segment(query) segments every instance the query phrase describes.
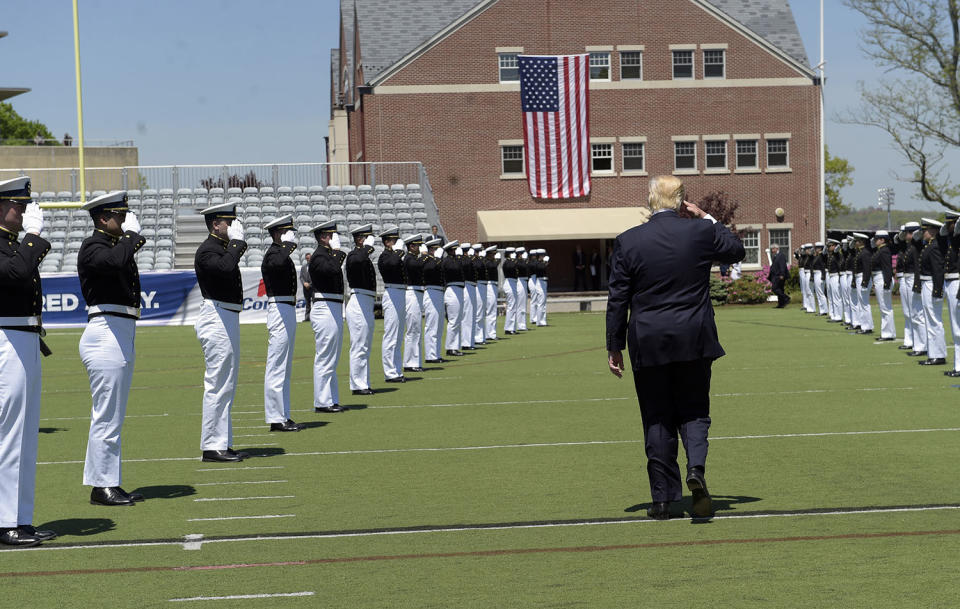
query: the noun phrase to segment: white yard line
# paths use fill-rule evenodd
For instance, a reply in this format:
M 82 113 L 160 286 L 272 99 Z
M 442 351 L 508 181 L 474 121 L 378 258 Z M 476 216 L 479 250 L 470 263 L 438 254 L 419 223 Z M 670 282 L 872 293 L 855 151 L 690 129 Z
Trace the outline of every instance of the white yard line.
M 261 496 L 243 497 L 221 498 L 199 498 L 192 500 L 195 502 L 207 502 L 230 501 L 259 500 L 268 500 L 279 499 L 296 498 L 292 495 L 287 496 Z
M 205 468 L 197 469 L 198 472 L 222 472 L 242 470 L 256 470 L 279 469 L 284 469 L 286 466 L 267 466 L 253 467 L 249 466 L 245 467 L 231 467 L 212 468 Z
M 187 522 L 197 522 L 220 521 L 245 520 L 250 519 L 272 519 L 296 517 L 294 514 L 279 514 L 275 515 L 247 516 L 220 517 L 208 518 L 196 518 L 188 519 Z
M 186 534 L 185 537 L 185 542 L 183 545 L 184 550 L 192 551 L 201 550 L 202 544 L 203 534 Z
M 196 487 L 203 486 L 232 485 L 251 485 L 262 484 L 283 483 L 287 483 L 289 480 L 266 480 L 264 481 L 242 481 L 220 482 L 196 483 L 192 485 Z
M 293 597 L 305 597 L 315 595 L 316 592 L 308 591 L 303 592 L 283 593 L 263 594 L 241 595 L 201 597 L 179 598 L 169 599 L 170 602 L 210 601 L 227 600 L 236 600 L 259 599 L 270 598 Z

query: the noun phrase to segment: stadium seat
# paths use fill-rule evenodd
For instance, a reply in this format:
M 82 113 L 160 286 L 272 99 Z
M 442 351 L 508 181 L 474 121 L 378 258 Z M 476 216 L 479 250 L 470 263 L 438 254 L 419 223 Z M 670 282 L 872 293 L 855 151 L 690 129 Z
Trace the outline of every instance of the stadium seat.
M 426 206 L 424 203 L 417 201 L 409 203 L 411 211 L 426 211 Z M 409 197 L 408 200 L 409 202 Z
M 223 188 L 219 187 L 215 187 L 210 189 L 208 194 L 211 198 L 216 197 L 225 198 L 225 192 Z
M 158 192 L 159 197 L 162 198 L 166 197 L 169 198 L 173 198 L 174 194 L 173 189 L 169 188 L 161 188 Z
M 356 213 L 348 213 L 346 216 L 346 220 L 351 223 L 360 224 L 363 220 L 362 214 Z
M 266 195 L 272 196 L 275 192 L 273 187 L 268 186 L 264 186 L 259 189 L 259 191 L 262 198 L 265 194 Z
M 431 231 L 431 226 L 429 222 L 418 221 L 414 223 L 414 225 L 416 230 L 421 231 Z
M 279 186 L 276 191 L 277 195 L 279 196 L 288 195 L 286 196 L 292 195 L 293 189 L 288 186 Z
M 247 236 L 246 241 L 248 247 L 259 247 L 261 244 L 261 238 L 253 236 Z
M 420 192 L 421 188 L 419 184 L 407 184 L 406 187 L 406 192 L 408 195 L 414 192 Z
M 303 225 L 310 224 L 314 222 L 314 217 L 310 215 L 306 214 L 301 214 L 295 217 L 295 223 L 302 226 Z
M 312 185 L 308 187 L 308 192 L 311 196 L 316 195 L 322 195 L 324 192 L 324 187 L 319 185 Z
M 351 184 L 341 185 L 341 194 L 345 195 L 349 194 L 356 195 L 357 191 L 357 187 Z
M 296 195 L 307 195 L 308 193 L 308 188 L 305 186 L 299 185 L 293 187 L 293 193 Z
M 397 218 L 393 212 L 381 212 L 380 217 L 381 221 L 385 223 L 396 222 Z
M 368 184 L 357 185 L 357 194 L 361 196 L 365 194 L 372 196 L 373 187 Z
M 209 206 L 209 203 L 207 197 L 196 197 L 193 202 L 193 206 L 197 209 L 203 209 Z
M 255 214 L 250 214 L 249 212 L 244 215 L 243 221 L 244 225 L 251 224 L 249 225 L 260 224 L 262 220 L 260 216 Z
M 385 184 L 377 184 L 374 189 L 377 194 L 389 194 L 390 189 L 389 185 Z
M 391 194 L 405 194 L 405 186 L 402 184 L 392 184 L 390 187 Z
M 241 188 L 235 187 L 229 187 L 226 192 L 227 199 L 234 198 L 239 198 L 243 193 Z
M 325 214 L 316 214 L 312 216 L 311 222 L 313 226 L 315 226 L 329 221 L 330 217 Z
M 200 187 L 201 188 L 197 188 L 193 189 L 193 195 L 196 197 L 206 197 L 210 194 L 206 188 Z
M 421 220 L 425 221 L 429 218 L 428 217 L 426 213 L 421 211 L 417 211 L 412 213 L 412 218 L 415 220 Z
M 128 191 L 127 189 L 128 199 L 140 198 L 141 196 L 141 191 L 138 189 L 129 189 Z
M 293 207 L 296 214 L 310 213 L 314 210 L 313 206 L 300 204 Z M 317 205 L 317 211 L 322 212 L 326 210 L 326 205 Z
M 398 226 L 401 231 L 413 231 L 417 229 L 414 224 L 410 222 L 400 222 Z
M 259 193 L 259 189 L 256 187 L 244 187 L 242 193 L 244 195 L 248 195 L 257 196 Z
M 409 221 L 414 219 L 411 213 L 404 211 L 398 211 L 396 214 L 397 219 L 400 221 Z
M 252 214 L 257 215 L 261 214 L 261 208 L 256 200 L 251 202 L 248 198 L 244 203 L 243 207 L 245 216 Z
M 153 238 L 156 234 L 156 230 L 152 228 L 141 228 L 140 235 L 145 238 Z
M 73 193 L 68 193 L 70 198 L 66 199 L 61 199 L 60 194 L 50 191 L 44 191 L 40 193 L 40 199 L 43 201 L 50 201 L 58 199 L 63 200 L 69 200 L 73 198 Z
M 329 198 L 332 195 L 340 195 L 341 191 L 341 187 L 338 185 L 328 185 L 325 189 L 326 196 Z
M 367 212 L 362 214 L 362 219 L 366 222 L 378 223 L 380 221 L 380 217 L 378 214 L 371 212 Z

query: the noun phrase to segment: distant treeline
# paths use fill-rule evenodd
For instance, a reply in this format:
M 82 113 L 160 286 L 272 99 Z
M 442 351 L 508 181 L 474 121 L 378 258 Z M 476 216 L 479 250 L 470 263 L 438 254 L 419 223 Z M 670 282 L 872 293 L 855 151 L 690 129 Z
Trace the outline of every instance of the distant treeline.
M 855 229 L 874 230 L 887 228 L 887 213 L 885 209 L 864 208 L 866 209 L 855 209 L 848 213 L 839 215 L 828 222 L 828 230 L 848 230 Z M 943 211 L 937 210 L 891 210 L 891 220 L 892 228 L 897 229 L 908 221 L 919 221 L 922 216 L 943 221 L 944 217 Z

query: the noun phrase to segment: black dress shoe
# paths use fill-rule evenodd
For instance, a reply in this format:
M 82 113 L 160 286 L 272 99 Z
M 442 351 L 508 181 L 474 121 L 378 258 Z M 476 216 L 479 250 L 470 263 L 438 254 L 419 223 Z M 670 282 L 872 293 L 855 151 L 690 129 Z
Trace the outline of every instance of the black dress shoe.
M 909 353 L 906 355 L 913 357 L 925 356 L 928 353 L 925 351 L 913 351 Z
M 516 331 L 504 331 L 504 334 L 509 335 L 515 335 L 516 333 Z
M 446 354 L 452 356 L 461 356 L 464 354 L 460 351 L 456 350 L 448 350 L 447 349 Z
M 94 505 L 115 506 L 133 506 L 134 502 L 129 496 L 118 487 L 94 487 L 91 492 L 90 503 Z
M 35 546 L 45 541 L 37 536 L 22 531 L 18 528 L 7 528 L 5 529 L 0 529 L 0 544 L 22 547 L 30 547 Z
M 928 359 L 918 362 L 921 365 L 946 365 L 946 361 L 945 358 L 928 358 Z
M 462 346 L 461 349 L 463 351 L 471 351 L 476 350 L 476 348 L 471 346 Z
M 21 533 L 39 538 L 43 541 L 46 541 L 54 539 L 58 537 L 57 533 L 51 530 L 39 530 L 31 525 L 19 525 L 17 528 Z
M 352 394 L 355 395 L 372 395 L 375 393 L 372 389 L 368 388 L 367 389 L 353 390 L 352 389 Z
M 434 364 L 438 364 L 443 363 L 447 360 L 445 360 L 441 358 L 437 358 L 439 359 L 425 360 L 425 363 Z
M 692 493 L 692 505 L 691 512 L 694 517 L 701 518 L 708 518 L 713 516 L 712 501 L 707 489 L 704 476 L 702 472 L 695 468 L 689 471 L 686 480 L 687 487 Z
M 652 506 L 646 510 L 648 517 L 658 520 L 668 520 L 670 517 L 669 502 L 653 502 Z
M 228 447 L 227 452 L 243 460 L 250 457 L 249 453 L 241 451 L 237 451 L 230 447 Z
M 913 350 L 913 347 L 911 346 L 900 345 L 899 347 L 898 345 L 898 350 Z
M 288 419 L 281 423 L 270 423 L 270 432 L 298 432 L 303 428 L 290 419 Z
M 883 337 L 875 339 L 875 342 L 889 342 L 895 340 L 894 338 L 884 338 Z
M 417 366 L 415 367 L 404 367 L 404 371 L 417 372 L 424 372 L 424 368 Z
M 861 329 L 856 332 L 856 334 L 861 335 L 873 334 L 873 330 L 865 330 Z
M 315 407 L 314 410 L 315 413 L 337 413 L 344 412 L 346 409 L 337 404 L 327 407 Z
M 401 376 L 397 377 L 386 378 L 384 382 L 391 383 L 405 383 L 406 381 L 405 377 Z
M 208 450 L 202 452 L 202 462 L 238 462 L 243 460 L 240 457 L 225 450 Z
M 955 377 L 960 377 L 960 371 L 955 370 L 951 370 L 949 371 L 945 371 L 944 374 L 945 376 L 952 377 L 957 378 Z
M 117 490 L 128 497 L 131 501 L 136 502 L 141 502 L 145 501 L 145 497 L 140 493 L 132 492 L 134 493 L 128 493 L 123 489 L 119 487 L 116 487 Z

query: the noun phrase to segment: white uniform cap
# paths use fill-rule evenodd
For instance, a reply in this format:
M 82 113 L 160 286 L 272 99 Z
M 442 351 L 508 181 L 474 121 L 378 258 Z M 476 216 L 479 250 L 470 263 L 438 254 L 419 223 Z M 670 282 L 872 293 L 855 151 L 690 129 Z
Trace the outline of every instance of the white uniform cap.
M 262 227 L 268 230 L 275 228 L 286 227 L 293 228 L 293 216 L 289 214 L 275 219 L 269 222 Z

